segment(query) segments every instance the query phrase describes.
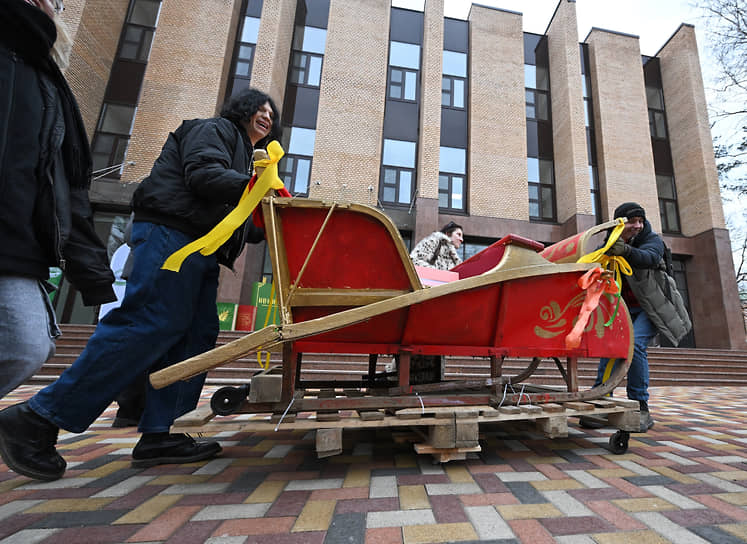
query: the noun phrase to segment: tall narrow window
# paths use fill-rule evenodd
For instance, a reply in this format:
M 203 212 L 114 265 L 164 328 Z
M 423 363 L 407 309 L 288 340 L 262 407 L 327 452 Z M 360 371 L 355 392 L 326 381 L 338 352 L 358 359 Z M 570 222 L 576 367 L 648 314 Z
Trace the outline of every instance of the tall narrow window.
M 382 158 L 380 173 L 378 199 L 381 206 L 395 207 L 413 207 L 416 194 L 416 168 L 419 134 L 420 74 L 423 33 L 423 13 L 394 7 L 391 10 L 385 108 L 383 129 Z
M 438 188 L 439 210 L 450 214 L 467 213 L 467 173 L 468 119 L 467 115 L 468 97 L 467 92 L 468 86 L 469 25 L 467 21 L 445 18 L 444 23 L 444 48 L 442 52 L 442 85 L 439 178 Z
M 329 0 L 298 0 L 296 7 L 296 16 L 288 69 L 288 82 L 285 92 L 282 117 L 284 127 L 283 142 L 286 153 L 279 165 L 279 173 L 289 191 L 295 195 L 308 196 L 310 188 L 320 88 L 322 84 L 324 57 L 326 47 Z
M 529 207 L 530 220 L 549 221 L 556 221 L 555 186 L 554 179 L 552 130 L 550 100 L 549 61 L 547 47 L 547 40 L 544 36 L 524 33 L 525 108 L 526 112 Z
M 246 0 L 243 12 L 243 16 L 240 21 L 235 49 L 231 75 L 228 86 L 229 96 L 233 96 L 237 92 L 250 86 L 251 75 L 253 66 L 255 50 L 258 37 L 263 0 Z
M 681 229 L 675 180 L 671 155 L 671 149 L 668 136 L 665 103 L 662 87 L 659 60 L 656 56 L 644 60 L 644 76 L 653 156 L 662 232 L 667 233 L 680 233 Z
M 94 177 L 118 178 L 121 174 L 124 164 L 143 80 L 156 28 L 161 4 L 161 0 L 131 0 L 122 30 L 115 59 L 113 63 L 99 118 L 92 142 L 92 156 Z
M 589 187 L 591 196 L 592 212 L 596 219 L 597 224 L 603 221 L 601 211 L 601 197 L 598 172 L 596 150 L 595 136 L 593 118 L 593 106 L 591 88 L 591 80 L 588 67 L 589 63 L 588 44 L 580 44 L 580 51 L 583 101 L 584 107 L 584 116 L 586 137 L 589 181 Z

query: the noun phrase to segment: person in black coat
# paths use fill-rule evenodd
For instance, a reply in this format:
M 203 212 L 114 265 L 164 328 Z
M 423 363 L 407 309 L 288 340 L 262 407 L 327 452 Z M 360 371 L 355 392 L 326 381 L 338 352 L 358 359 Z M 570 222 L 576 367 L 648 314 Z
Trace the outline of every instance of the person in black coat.
M 134 193 L 132 203 L 134 218 L 131 240 L 133 263 L 122 304 L 103 317 L 80 357 L 56 382 L 40 391 L 26 403 L 17 404 L 0 412 L 0 454 L 12 470 L 43 481 L 62 477 L 66 464 L 55 448 L 58 427 L 73 432 L 83 432 L 122 391 L 143 373 L 157 370 L 214 348 L 219 329 L 216 307 L 219 263 L 230 267 L 247 242 L 262 241 L 264 232 L 253 225 L 251 216 L 214 254 L 193 253 L 184 261 L 179 272 L 161 269 L 168 256 L 212 230 L 236 205 L 250 180 L 252 149 L 279 136 L 278 110 L 267 94 L 249 88 L 228 101 L 218 118 L 186 120 L 169 136 L 150 173 Z M 211 458 L 222 450 L 216 441 L 196 441 L 187 435 L 168 433 L 175 419 L 196 407 L 205 377 L 205 373 L 156 391 L 148 384 L 145 409 L 138 425 L 142 435 L 132 453 L 134 467 L 147 467 L 164 463 L 187 463 Z
M 114 277 L 108 265 L 106 248 L 96 234 L 88 194 L 91 177 L 91 159 L 88 141 L 76 101 L 52 55 L 58 36 L 54 6 L 51 1 L 2 0 L 0 7 L 0 399 L 30 377 L 54 354 L 54 340 L 60 333 L 47 292 L 50 266 L 63 268 L 66 277 L 82 295 L 84 305 L 97 305 L 115 300 L 112 284 Z

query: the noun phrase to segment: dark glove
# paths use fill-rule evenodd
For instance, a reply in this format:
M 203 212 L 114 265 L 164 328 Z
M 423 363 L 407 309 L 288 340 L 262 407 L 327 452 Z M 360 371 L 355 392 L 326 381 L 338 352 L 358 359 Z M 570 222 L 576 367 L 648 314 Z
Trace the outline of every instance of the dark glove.
M 629 252 L 630 248 L 622 239 L 618 238 L 612 246 L 606 253 L 612 256 L 621 256 L 625 257 Z

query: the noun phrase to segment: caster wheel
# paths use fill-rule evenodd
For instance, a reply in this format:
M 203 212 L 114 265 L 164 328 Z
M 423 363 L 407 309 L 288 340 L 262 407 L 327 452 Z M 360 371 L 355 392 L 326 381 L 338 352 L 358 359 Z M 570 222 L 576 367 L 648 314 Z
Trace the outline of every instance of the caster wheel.
M 211 408 L 215 414 L 222 415 L 229 415 L 235 412 L 247 397 L 249 393 L 250 385 L 246 384 L 238 387 L 223 387 L 217 390 L 213 395 L 210 402 Z
M 627 431 L 618 431 L 610 437 L 609 444 L 611 451 L 616 454 L 622 454 L 627 452 L 630 433 Z

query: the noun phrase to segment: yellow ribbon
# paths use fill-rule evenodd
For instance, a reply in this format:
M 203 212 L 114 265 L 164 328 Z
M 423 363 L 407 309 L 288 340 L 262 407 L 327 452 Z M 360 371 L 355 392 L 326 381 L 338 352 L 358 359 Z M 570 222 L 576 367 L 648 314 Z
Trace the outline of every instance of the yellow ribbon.
M 269 159 L 255 161 L 255 167 L 265 168 L 250 191 L 248 183 L 237 206 L 209 232 L 205 235 L 181 248 L 168 257 L 161 269 L 178 272 L 185 259 L 192 254 L 198 251 L 203 255 L 210 255 L 219 249 L 231 236 L 235 230 L 243 225 L 268 191 L 285 187 L 278 175 L 278 163 L 285 153 L 278 141 L 272 141 L 267 147 Z
M 271 288 L 270 302 L 268 306 L 263 327 L 267 327 L 272 313 L 272 320 L 274 324 L 277 314 L 277 306 L 275 296 L 275 283 L 273 280 Z M 270 364 L 271 351 L 266 351 L 266 362 L 263 364 L 261 356 L 262 352 L 261 350 L 257 352 L 257 358 L 260 368 L 267 370 Z
M 577 263 L 591 263 L 598 262 L 603 268 L 614 271 L 615 281 L 618 288 L 616 306 L 608 322 L 604 324 L 607 327 L 611 325 L 617 314 L 622 287 L 622 279 L 621 274 L 632 275 L 632 268 L 624 257 L 607 255 L 605 252 L 611 248 L 624 230 L 625 222 L 622 218 L 617 218 L 617 224 L 610 234 L 606 243 L 602 248 L 582 256 L 578 259 Z
M 623 231 L 625 224 L 623 219 L 617 218 L 618 223 L 612 231 L 605 245 L 601 248 L 585 255 L 578 259 L 577 263 L 591 263 L 598 262 L 604 268 L 608 270 L 614 270 L 615 274 L 615 280 L 619 288 L 621 284 L 621 273 L 629 276 L 632 275 L 632 269 L 626 259 L 621 256 L 616 256 L 606 255 L 606 251 L 608 251 L 617 240 Z

